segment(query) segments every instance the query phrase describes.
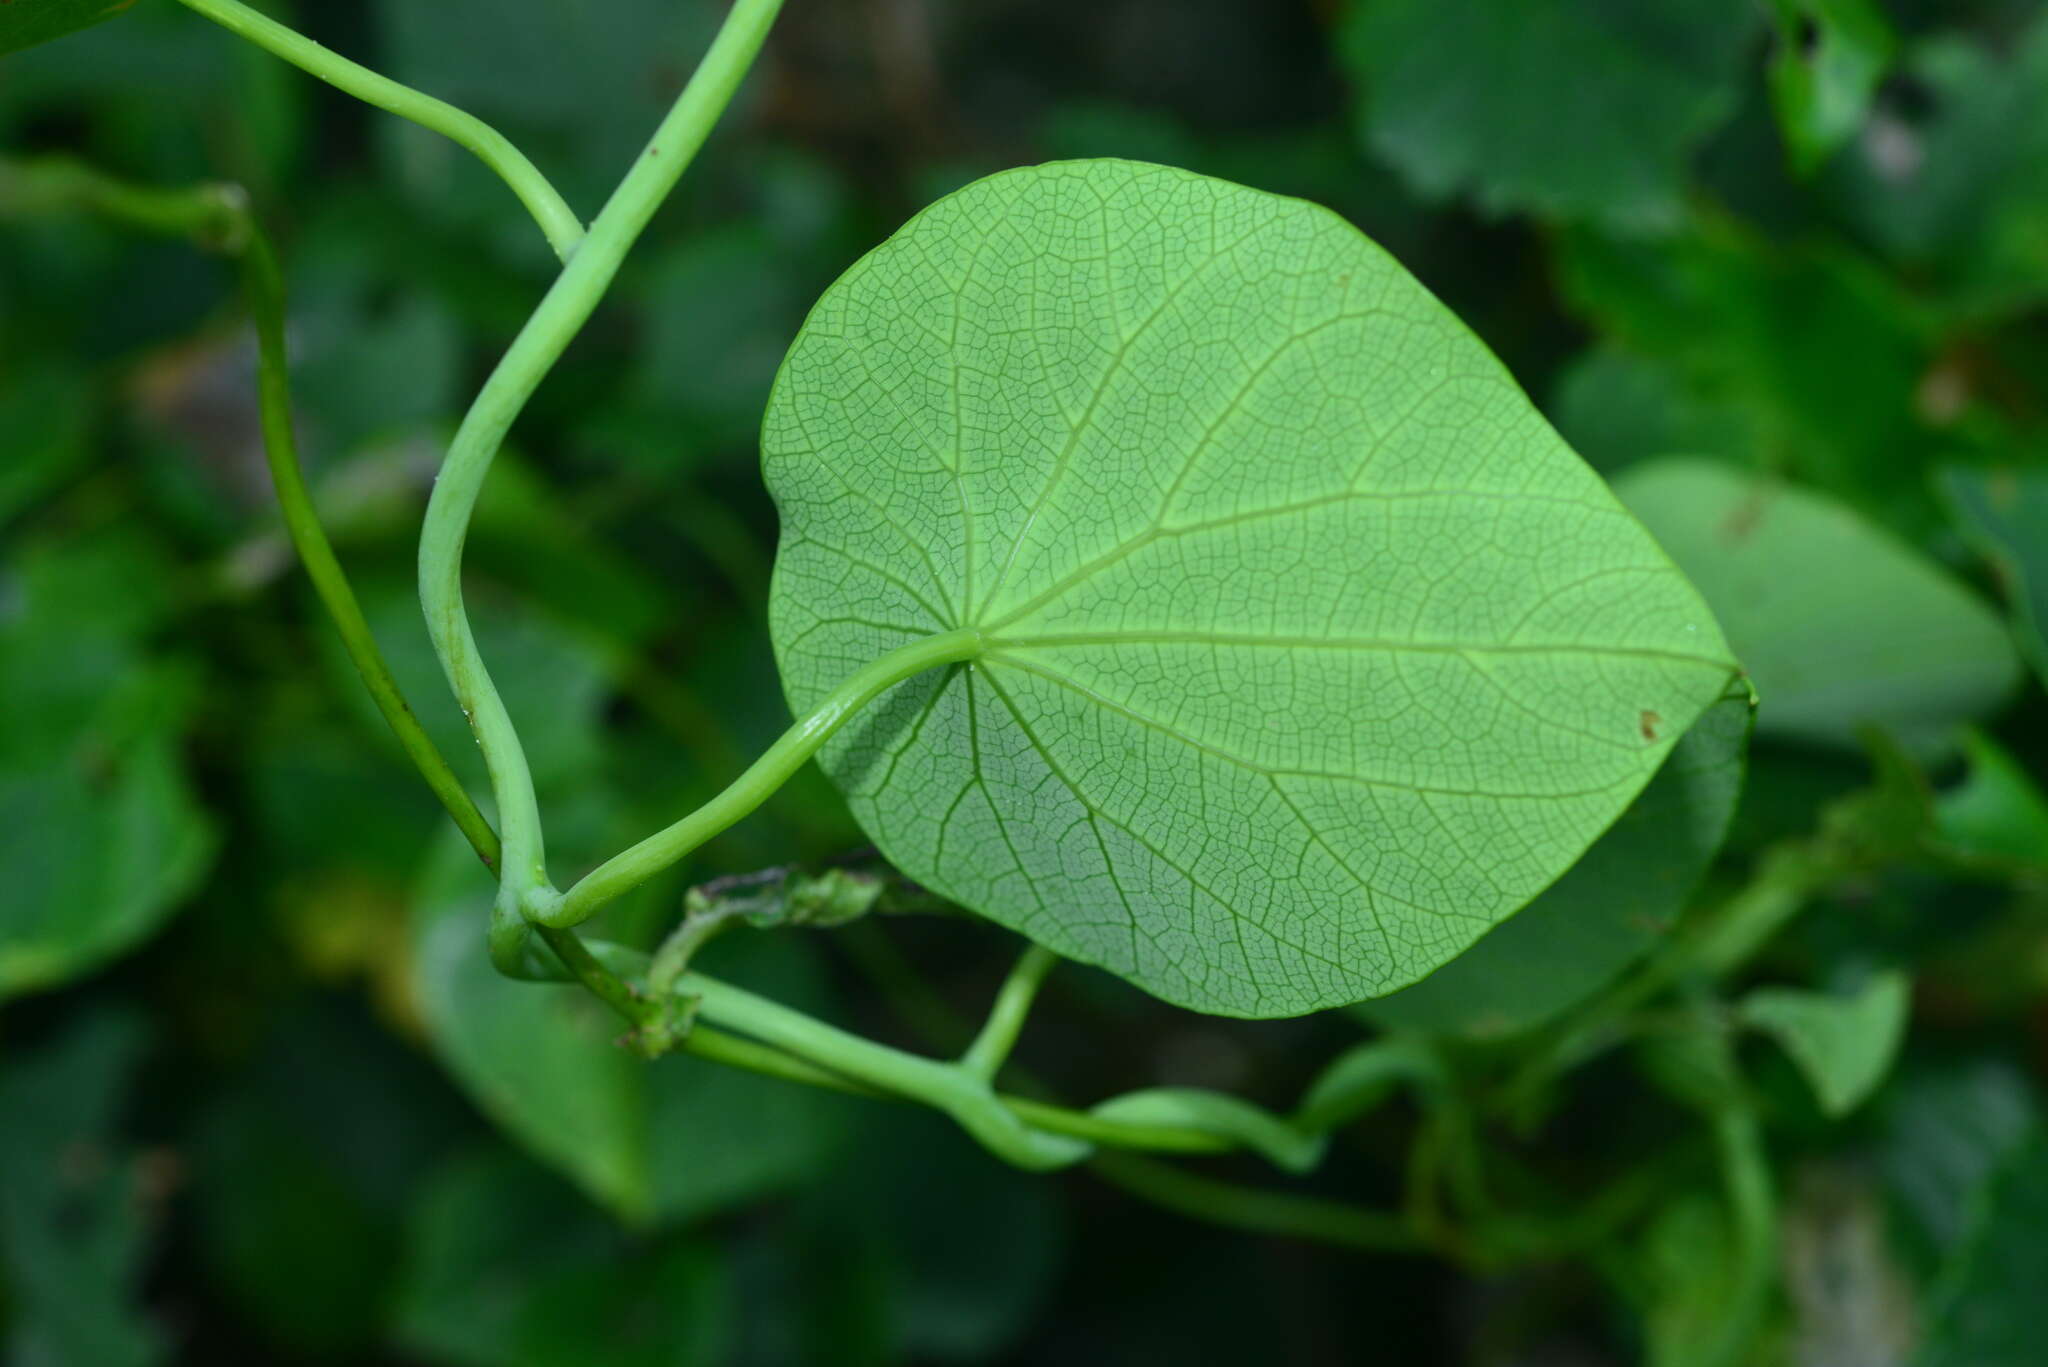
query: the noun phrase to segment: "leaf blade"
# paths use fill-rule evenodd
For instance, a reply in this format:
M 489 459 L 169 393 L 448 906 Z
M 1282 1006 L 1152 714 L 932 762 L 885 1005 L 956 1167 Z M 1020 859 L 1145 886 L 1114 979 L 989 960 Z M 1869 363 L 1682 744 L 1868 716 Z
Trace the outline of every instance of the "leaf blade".
M 770 616 L 786 687 L 800 715 L 851 669 L 933 630 L 978 626 L 988 645 L 982 660 L 899 686 L 820 757 L 891 861 L 950 898 L 1178 1003 L 1225 1014 L 1281 1016 L 1368 997 L 1418 978 L 1551 882 L 1620 811 L 1735 668 L 1709 613 L 1641 529 L 1535 413 L 1497 361 L 1392 259 L 1327 210 L 1166 168 L 1109 161 L 1054 164 L 991 177 L 928 209 L 825 293 L 783 365 L 763 430 L 765 474 L 785 521 Z M 1534 834 L 1487 850 L 1501 826 Z

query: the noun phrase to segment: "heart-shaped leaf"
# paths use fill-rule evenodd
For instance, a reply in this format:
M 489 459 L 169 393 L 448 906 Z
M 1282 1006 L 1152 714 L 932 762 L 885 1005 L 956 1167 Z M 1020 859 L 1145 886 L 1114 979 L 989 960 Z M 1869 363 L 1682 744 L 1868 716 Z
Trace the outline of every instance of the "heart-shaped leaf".
M 0 0 L 0 56 L 43 43 L 101 22 L 130 7 L 135 0 Z
M 1627 804 L 1735 669 L 1710 613 L 1649 537 L 1541 419 L 1499 363 L 1399 265 L 1331 212 L 1165 167 L 1095 160 L 1024 169 L 980 181 L 929 208 L 827 290 L 779 373 L 764 428 L 765 472 L 784 519 L 771 621 L 787 692 L 801 714 L 853 669 L 926 634 L 971 627 L 982 635 L 979 659 L 897 685 L 821 755 L 880 848 L 914 879 L 1071 957 L 1102 965 L 1173 1002 L 1226 1015 L 1285 1016 L 1392 991 L 1440 965 L 1559 876 Z

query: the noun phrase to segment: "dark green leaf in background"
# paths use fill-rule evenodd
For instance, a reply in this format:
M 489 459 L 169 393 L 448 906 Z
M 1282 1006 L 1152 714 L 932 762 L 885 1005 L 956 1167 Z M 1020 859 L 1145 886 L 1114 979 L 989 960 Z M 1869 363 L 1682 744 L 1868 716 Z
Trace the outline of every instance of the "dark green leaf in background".
M 7 1361 L 26 1367 L 142 1367 L 165 1360 L 163 1332 L 137 1307 L 137 1292 L 162 1190 L 151 1188 L 151 1170 L 116 1137 L 120 1113 L 143 1050 L 145 1025 L 138 1017 L 120 1014 L 82 1014 L 49 1044 L 12 1054 L 0 1076 L 0 1260 L 8 1312 L 4 1333 Z
M 1995 567 L 2011 607 L 2020 646 L 2044 684 L 2048 684 L 2048 469 L 1992 470 L 1951 466 L 1940 473 L 1940 485 L 1968 537 Z
M 712 1247 L 691 1237 L 628 1234 L 566 1184 L 508 1150 L 486 1149 L 451 1162 L 432 1178 L 412 1213 L 395 1314 L 399 1340 L 429 1360 L 458 1367 L 707 1367 L 727 1360 L 723 1350 L 730 1331 L 721 1261 Z
M 1489 214 L 1523 211 L 1598 222 L 1622 230 L 1669 229 L 1679 219 L 1687 156 L 1735 106 L 1740 55 L 1758 20 L 1751 6 L 1719 0 L 1681 0 L 1650 6 L 1633 0 L 1358 0 L 1341 34 L 1341 54 L 1358 83 L 1358 125 L 1362 138 L 1430 198 L 1468 192 Z
M 579 987 L 514 982 L 498 976 L 481 950 L 490 904 L 490 882 L 459 843 L 443 842 L 421 886 L 414 941 L 417 992 L 436 1053 L 481 1111 L 535 1156 L 566 1174 L 590 1197 L 632 1223 L 686 1219 L 759 1197 L 807 1177 L 829 1158 L 841 1137 L 847 1099 L 677 1054 L 651 1064 L 617 1044 L 623 1025 Z M 822 990 L 800 939 L 764 934 L 729 939 L 705 956 L 705 967 L 722 972 L 731 965 L 742 983 L 799 1006 L 818 1007 Z
M 1739 453 L 1901 523 L 1924 521 L 1928 430 L 1914 398 L 1934 359 L 1929 325 L 1911 295 L 1871 259 L 1832 243 L 1776 241 L 1733 219 L 1699 215 L 1671 239 L 1643 243 L 1576 229 L 1557 238 L 1560 287 L 1569 303 L 1607 337 L 1609 345 L 1656 363 L 1677 379 L 1690 403 L 1739 417 L 1748 439 Z M 1713 447 L 1641 452 L 1653 456 L 1717 454 Z
M 7 0 L 0 8 L 0 56 L 43 43 L 109 19 L 131 5 L 135 0 Z
M 1961 34 L 1936 34 L 1909 48 L 1902 65 L 1920 97 L 1910 105 L 1887 110 L 1843 170 L 1844 198 L 1859 227 L 1939 284 L 1943 302 L 1966 317 L 1991 317 L 2014 312 L 2048 297 L 2048 14 L 2036 16 L 2002 52 Z
M 0 615 L 0 841 L 10 891 L 0 906 L 0 999 L 59 984 L 130 948 L 155 929 L 202 877 L 218 845 L 214 823 L 200 805 L 184 772 L 180 738 L 195 690 L 189 672 L 143 652 L 142 639 L 168 611 L 167 568 L 148 540 L 106 536 L 54 545 L 27 545 L 0 567 L 0 591 L 13 595 L 13 612 Z
M 1610 346 L 1601 346 L 1583 353 L 1561 371 L 1551 393 L 1547 413 L 1561 434 L 1593 467 L 1610 475 L 1636 462 L 1667 455 L 1682 454 L 1744 460 L 1752 454 L 1758 441 L 1753 422 L 1737 407 L 1700 396 L 1674 367 Z
M 2041 1358 L 2042 1290 L 2048 1286 L 2048 1136 L 2036 1135 L 2033 1141 L 2014 1153 L 1976 1196 L 1964 1240 L 1934 1297 L 1926 1337 L 1913 1367 L 2036 1367 Z

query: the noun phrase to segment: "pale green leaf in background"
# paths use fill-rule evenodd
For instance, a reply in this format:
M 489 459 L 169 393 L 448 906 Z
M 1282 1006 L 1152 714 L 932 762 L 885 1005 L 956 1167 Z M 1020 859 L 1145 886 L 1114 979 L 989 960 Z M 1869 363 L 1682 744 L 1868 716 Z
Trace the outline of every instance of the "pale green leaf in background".
M 1750 6 L 1718 0 L 1674 0 L 1650 7 L 1631 0 L 1359 0 L 1343 24 L 1340 50 L 1359 87 L 1358 125 L 1364 140 L 1430 198 L 1466 191 L 1490 214 L 1529 211 L 1633 230 L 1668 228 L 1679 219 L 1687 156 L 1737 105 L 1740 59 L 1758 17 Z
M 949 898 L 1184 1006 L 1243 1017 L 1296 1014 L 1396 990 L 1435 968 L 1555 880 L 1624 809 L 1735 669 L 1711 615 L 1670 562 L 1534 410 L 1499 363 L 1399 265 L 1328 210 L 1179 171 L 1126 161 L 1056 163 L 984 179 L 926 210 L 825 293 L 780 371 L 764 429 L 765 473 L 784 520 L 770 620 L 787 691 L 800 716 L 846 675 L 895 647 L 957 627 L 981 632 L 982 658 L 900 684 L 835 738 L 820 758 L 891 862 Z
M 1772 0 L 1771 7 L 1778 33 L 1768 76 L 1773 106 L 1795 168 L 1803 174 L 1811 172 L 1860 130 L 1896 47 L 1896 38 L 1882 11 L 1870 0 Z
M 1894 970 L 1873 975 L 1859 990 L 1844 994 L 1772 987 L 1754 989 L 1738 1003 L 1738 1013 L 1743 1023 L 1774 1036 L 1802 1072 L 1828 1116 L 1846 1115 L 1872 1093 L 1890 1069 L 1902 1041 L 1910 1009 L 1911 983 L 1905 973 Z
M 1974 728 L 1965 733 L 1962 744 L 1970 767 L 1964 779 L 1936 799 L 1933 816 L 1936 836 L 1949 848 L 1967 856 L 2048 869 L 2048 801 L 2039 782 L 2022 768 L 2007 750 Z
M 1913 751 L 1943 746 L 1957 724 L 1986 715 L 2005 701 L 2019 674 L 2005 626 L 1974 594 L 1940 567 L 1829 499 L 1711 462 L 1673 458 L 1633 469 L 1616 481 L 1616 493 L 1653 533 L 1706 597 L 1759 692 L 1758 733 L 1855 748 L 1859 727 L 1880 725 Z
M 1366 1017 L 1390 1026 L 1491 1037 L 1527 1031 L 1589 995 L 1666 937 L 1726 836 L 1743 786 L 1744 761 L 1753 708 L 1745 687 L 1708 710 L 1673 750 L 1661 770 L 1625 813 L 1558 882 L 1422 982 L 1358 1007 Z

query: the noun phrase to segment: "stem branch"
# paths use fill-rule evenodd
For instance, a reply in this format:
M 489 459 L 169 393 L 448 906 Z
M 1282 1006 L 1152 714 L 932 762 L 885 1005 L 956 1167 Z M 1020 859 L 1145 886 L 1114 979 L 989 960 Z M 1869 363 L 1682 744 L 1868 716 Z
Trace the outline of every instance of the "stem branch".
M 579 924 L 602 906 L 664 870 L 751 812 L 791 778 L 847 720 L 886 689 L 932 667 L 974 659 L 983 648 L 978 631 L 968 628 L 930 636 L 892 651 L 850 676 L 805 717 L 799 720 L 723 791 L 684 818 L 606 861 L 558 897 L 531 896 L 523 909 L 539 924 L 562 926 Z
M 187 7 L 349 95 L 443 135 L 474 153 L 513 190 L 531 213 L 561 260 L 569 259 L 584 235 L 580 220 L 542 174 L 507 138 L 474 116 L 362 66 L 236 0 L 181 0 Z

